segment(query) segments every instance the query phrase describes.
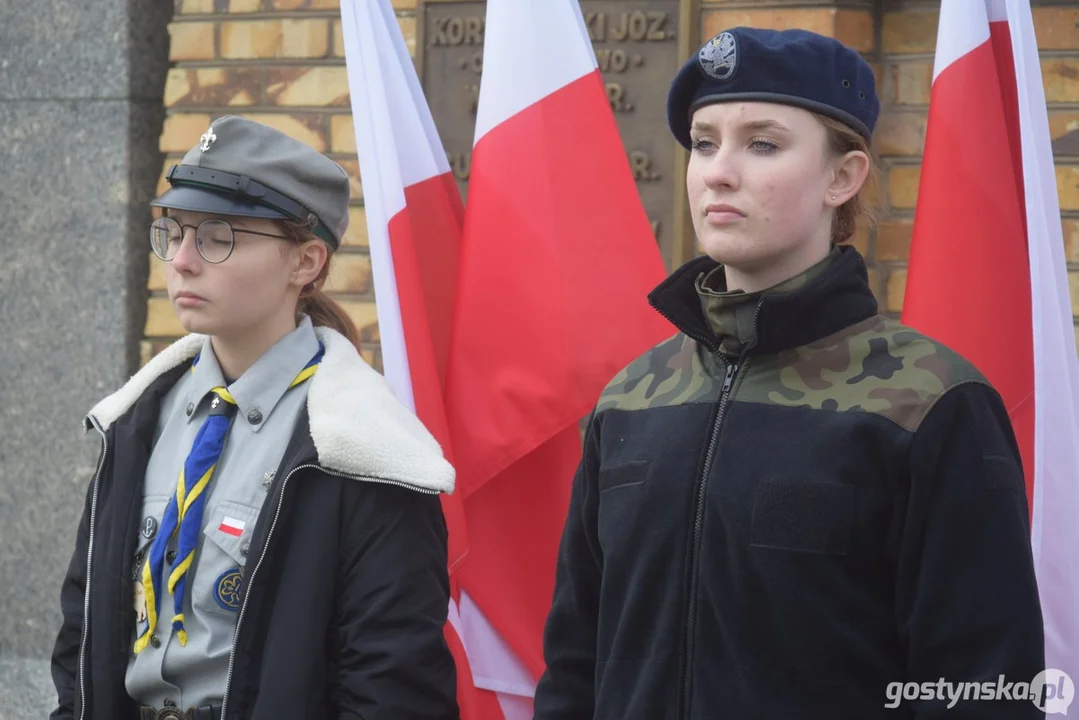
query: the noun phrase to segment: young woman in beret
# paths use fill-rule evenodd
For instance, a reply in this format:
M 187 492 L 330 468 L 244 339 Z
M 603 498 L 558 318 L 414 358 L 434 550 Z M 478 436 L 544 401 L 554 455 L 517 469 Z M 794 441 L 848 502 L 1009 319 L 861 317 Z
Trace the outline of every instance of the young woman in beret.
M 689 154 L 686 187 L 696 238 L 705 253 L 672 273 L 649 298 L 679 332 L 630 364 L 606 387 L 590 419 L 558 560 L 556 588 L 545 634 L 546 670 L 535 697 L 536 719 L 644 719 L 1031 718 L 1043 715 L 1029 699 L 952 701 L 937 683 L 1030 682 L 1044 668 L 1042 623 L 1029 539 L 1028 510 L 1018 449 L 1002 399 L 971 364 L 946 347 L 880 314 L 852 236 L 864 215 L 875 170 L 869 144 L 879 109 L 872 69 L 856 52 L 831 39 L 798 29 L 780 32 L 740 27 L 721 33 L 704 45 L 674 78 L 667 103 L 670 129 Z M 895 688 L 917 682 L 915 700 Z
M 151 204 L 162 211 L 149 230 L 151 249 L 164 265 L 170 301 L 187 335 L 152 358 L 127 384 L 92 408 L 85 421 L 103 440 L 61 597 L 63 620 L 51 662 L 58 698 L 55 720 L 295 720 L 299 718 L 456 719 L 456 670 L 442 634 L 448 611 L 447 535 L 438 494 L 453 490 L 454 473 L 434 440 L 359 355 L 357 332 L 342 309 L 320 291 L 348 224 L 349 180 L 340 166 L 311 148 L 267 126 L 237 117 L 222 117 L 168 175 L 171 188 Z

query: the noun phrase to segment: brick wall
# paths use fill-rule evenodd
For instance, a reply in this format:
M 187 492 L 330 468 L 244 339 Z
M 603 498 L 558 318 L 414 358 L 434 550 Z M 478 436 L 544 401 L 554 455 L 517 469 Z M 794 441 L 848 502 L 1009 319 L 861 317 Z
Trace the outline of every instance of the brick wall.
M 353 181 L 349 231 L 337 256 L 325 290 L 343 306 L 361 330 L 366 360 L 379 366 L 378 336 L 366 230 L 341 34 L 338 0 L 175 0 L 175 14 L 169 26 L 171 66 L 163 96 L 168 113 L 160 140 L 160 148 L 166 155 L 157 191 L 166 189 L 165 172 L 193 146 L 215 117 L 225 114 L 243 115 L 270 125 L 317 148 L 343 165 Z M 150 254 L 148 315 L 140 354 L 144 361 L 183 333 L 166 297 L 163 264 Z M 415 41 L 415 0 L 394 0 L 403 30 L 412 45 Z
M 354 196 L 349 235 L 337 259 L 328 289 L 362 329 L 366 359 L 378 364 L 378 337 L 364 217 L 340 31 L 338 0 L 176 0 L 175 16 L 169 27 L 171 67 L 164 94 L 168 115 L 159 144 L 167 155 L 159 191 L 164 188 L 164 170 L 196 142 L 214 117 L 227 113 L 254 117 L 309 143 L 341 163 L 353 179 Z M 835 36 L 865 54 L 875 69 L 883 107 L 874 147 L 881 162 L 883 219 L 875 230 L 861 232 L 855 242 L 869 260 L 873 288 L 888 313 L 900 313 L 926 124 L 939 0 L 847 0 L 807 2 L 707 0 L 702 3 L 699 27 L 702 41 L 724 27 L 740 24 L 779 28 L 800 27 Z M 1074 315 L 1079 316 L 1079 8 L 1074 0 L 1033 1 L 1054 146 Z M 151 256 L 150 297 L 142 354 L 144 360 L 182 333 L 165 296 L 161 263 Z M 416 37 L 416 0 L 394 0 L 402 29 L 413 51 Z
M 880 59 L 882 70 L 882 118 L 875 145 L 887 169 L 887 196 L 891 217 L 879 227 L 873 246 L 873 261 L 886 279 L 883 298 L 888 311 L 900 312 L 906 279 L 905 265 L 909 251 L 918 186 L 920 155 L 924 144 L 939 2 L 894 2 L 880 15 Z M 1033 14 L 1042 57 L 1042 67 L 1057 165 L 1057 178 L 1070 280 L 1073 315 L 1079 316 L 1079 9 L 1074 1 L 1036 2 Z

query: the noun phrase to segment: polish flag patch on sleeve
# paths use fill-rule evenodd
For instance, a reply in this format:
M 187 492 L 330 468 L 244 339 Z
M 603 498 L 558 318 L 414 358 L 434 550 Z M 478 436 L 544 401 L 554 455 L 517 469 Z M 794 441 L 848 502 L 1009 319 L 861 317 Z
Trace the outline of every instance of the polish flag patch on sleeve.
M 246 524 L 244 521 L 227 516 L 225 516 L 218 529 L 220 531 L 237 537 L 241 536 L 245 528 Z

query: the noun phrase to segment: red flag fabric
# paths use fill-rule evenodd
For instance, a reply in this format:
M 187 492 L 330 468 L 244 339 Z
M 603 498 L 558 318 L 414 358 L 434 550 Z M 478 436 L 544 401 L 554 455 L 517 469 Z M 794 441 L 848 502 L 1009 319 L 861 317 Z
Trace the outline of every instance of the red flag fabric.
M 1048 119 L 1038 48 L 1029 0 L 951 0 L 941 6 L 929 119 L 902 320 L 965 354 L 1002 393 L 1020 446 L 1032 514 L 1032 540 L 1045 632 L 1047 670 L 1079 677 L 1079 523 L 1079 372 Z M 1065 712 L 1073 697 L 1057 694 L 1047 712 Z
M 446 405 L 460 487 L 465 494 L 471 549 L 461 572 L 461 621 L 477 684 L 513 698 L 529 698 L 542 668 L 542 629 L 553 592 L 554 567 L 573 474 L 580 455 L 579 421 L 589 413 L 606 382 L 635 357 L 675 330 L 647 304 L 647 293 L 666 276 L 661 256 L 639 197 L 578 3 L 573 0 L 487 0 L 484 57 L 446 386 Z
M 455 273 L 464 211 L 444 151 L 389 0 L 348 1 L 341 4 L 343 34 L 375 290 L 384 374 L 399 400 L 414 410 L 441 446 L 446 458 L 453 460 L 443 398 L 442 384 L 448 355 L 448 333 L 454 299 Z M 450 567 L 456 567 L 463 558 L 467 547 L 461 496 L 444 496 L 443 503 L 451 529 Z
M 1002 86 L 995 48 L 991 39 L 984 0 L 976 0 L 969 9 L 980 10 L 979 18 L 963 12 L 966 1 L 942 9 L 926 140 L 902 318 L 903 322 L 941 341 L 971 360 L 1002 394 L 1018 436 L 1024 465 L 1032 463 L 1033 421 L 1033 359 L 1029 273 L 1020 167 L 1015 167 L 1011 127 L 1015 125 L 1015 108 Z M 1002 330 L 1007 328 L 1007 352 L 1002 352 Z
M 467 495 L 587 413 L 606 381 L 654 340 L 671 333 L 670 326 L 647 305 L 646 293 L 665 276 L 662 259 L 638 194 L 577 2 L 570 0 L 495 0 L 488 2 L 482 75 L 446 392 L 446 400 L 461 485 Z
M 344 0 L 341 4 L 342 28 L 364 198 L 385 376 L 398 398 L 413 410 L 440 444 L 449 461 L 453 459 L 443 400 L 443 387 L 464 209 L 392 6 L 387 0 Z M 464 720 L 498 720 L 501 716 L 494 693 L 475 688 L 468 656 L 452 621 L 457 616 L 457 573 L 468 547 L 462 492 L 441 498 L 450 536 L 448 566 L 454 587 L 445 634 L 458 671 L 458 701 Z

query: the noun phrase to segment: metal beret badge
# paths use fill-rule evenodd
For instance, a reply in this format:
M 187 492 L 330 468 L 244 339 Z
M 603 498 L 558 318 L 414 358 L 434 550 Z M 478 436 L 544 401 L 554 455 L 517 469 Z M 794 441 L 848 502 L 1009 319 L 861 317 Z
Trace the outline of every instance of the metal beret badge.
M 698 53 L 698 61 L 705 74 L 717 80 L 724 81 L 729 79 L 733 74 L 737 66 L 737 50 L 735 37 L 729 32 L 723 32 L 704 45 Z

